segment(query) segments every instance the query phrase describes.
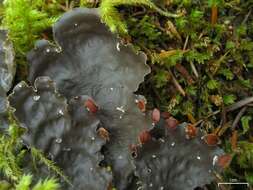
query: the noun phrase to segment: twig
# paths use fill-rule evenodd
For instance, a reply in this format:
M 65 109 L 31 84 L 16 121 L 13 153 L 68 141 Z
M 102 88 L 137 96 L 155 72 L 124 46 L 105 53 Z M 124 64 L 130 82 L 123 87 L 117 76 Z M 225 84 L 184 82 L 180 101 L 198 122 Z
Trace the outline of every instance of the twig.
M 190 65 L 193 72 L 197 79 L 199 76 L 199 75 L 195 66 L 193 62 L 190 62 Z
M 146 14 L 147 10 L 143 7 L 143 10 L 136 12 L 131 15 L 134 17 L 139 16 L 145 14 Z
M 247 105 L 251 103 L 253 103 L 253 97 L 250 97 L 246 98 L 237 102 L 232 105 L 227 107 L 226 110 L 228 112 L 233 111 Z
M 199 76 L 199 75 L 195 66 L 193 62 L 190 62 L 190 65 L 193 72 L 197 79 Z M 183 47 L 183 51 L 185 51 L 187 47 L 189 40 L 189 36 L 188 34 L 185 40 L 184 46 Z
M 245 112 L 248 106 L 253 106 L 253 104 L 250 103 L 253 103 L 253 97 L 249 97 L 247 98 L 246 98 L 231 105 L 232 106 L 225 107 L 226 112 L 228 112 L 233 111 L 242 107 L 244 107 L 238 114 L 236 117 L 236 118 L 239 117 L 239 116 L 241 117 L 242 115 L 240 116 L 239 113 L 242 112 L 242 113 L 240 113 L 243 114 Z M 200 124 L 205 120 L 212 116 L 216 115 L 220 113 L 220 110 L 216 110 L 218 111 L 215 111 L 211 113 L 202 119 L 201 119 L 194 124 L 194 126 L 196 126 Z M 236 120 L 237 119 L 235 119 L 232 125 L 232 129 L 234 129 L 233 126 Z M 243 112 L 241 111 L 244 111 L 243 110 L 245 107 L 245 111 Z
M 245 24 L 247 21 L 251 13 L 252 9 L 250 9 L 248 13 L 245 17 L 243 21 L 242 20 L 242 24 Z
M 215 111 L 211 113 L 202 119 L 201 119 L 195 123 L 194 122 L 194 126 L 196 126 L 203 122 L 205 120 L 212 116 L 216 115 L 221 112 L 219 111 L 221 110 L 216 110 L 218 111 Z
M 245 108 L 244 106 L 236 116 L 232 124 L 231 129 L 234 130 L 235 130 L 236 127 L 241 118 L 247 109 L 247 106 L 245 106 Z
M 186 96 L 186 93 L 185 92 L 177 80 L 174 76 L 172 72 L 169 70 L 169 72 L 171 76 L 173 83 L 178 91 L 184 96 Z
M 183 50 L 186 50 L 188 43 L 189 39 L 189 35 L 187 35 L 183 48 Z

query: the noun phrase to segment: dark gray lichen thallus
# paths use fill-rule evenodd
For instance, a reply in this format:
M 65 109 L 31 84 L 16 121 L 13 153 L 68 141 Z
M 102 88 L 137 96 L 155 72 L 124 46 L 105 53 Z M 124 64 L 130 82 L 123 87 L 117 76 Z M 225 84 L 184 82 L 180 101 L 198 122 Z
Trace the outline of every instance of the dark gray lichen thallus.
M 153 139 L 138 148 L 137 157 L 135 160 L 136 170 L 136 174 L 139 178 L 139 188 L 145 190 L 192 190 L 197 187 L 201 187 L 212 182 L 215 179 L 213 171 L 220 172 L 221 168 L 217 166 L 218 157 L 224 154 L 222 150 L 216 146 L 208 146 L 201 137 L 203 134 L 200 130 L 196 137 L 187 140 L 185 130 L 188 124 L 184 123 L 173 129 L 166 129 L 166 134 L 158 139 Z
M 106 144 L 106 139 L 102 138 L 98 133 L 99 128 L 102 128 L 100 121 L 91 113 L 84 107 L 84 101 L 91 97 L 85 96 L 77 96 L 70 100 L 69 105 L 69 112 L 71 116 L 72 120 L 72 125 L 71 123 L 73 129 L 64 135 L 63 140 L 61 152 L 56 156 L 55 160 L 63 170 L 68 177 L 69 175 L 73 184 L 73 187 L 65 188 L 63 189 L 71 189 L 80 190 L 84 189 L 95 190 L 101 189 L 102 190 L 107 190 L 111 184 L 112 178 L 112 173 L 105 168 L 100 166 L 100 164 L 104 157 L 101 153 L 101 147 Z
M 150 69 L 146 63 L 146 55 L 143 53 L 135 53 L 132 47 L 128 46 L 122 45 L 116 35 L 111 33 L 105 24 L 102 23 L 99 14 L 99 9 L 95 9 L 79 8 L 69 12 L 65 13 L 53 27 L 54 38 L 56 45 L 54 45 L 45 40 L 41 40 L 37 42 L 34 49 L 30 51 L 27 57 L 30 64 L 29 79 L 32 83 L 39 76 L 49 76 L 56 82 L 59 92 L 69 99 L 79 95 L 87 95 L 93 98 L 100 105 L 99 99 L 100 93 L 104 93 L 103 99 L 106 100 L 112 98 L 103 92 L 111 89 L 123 88 L 125 92 L 132 92 L 136 91 L 140 83 L 144 80 L 144 76 L 150 72 Z
M 79 8 L 69 12 L 65 13 L 53 27 L 54 38 L 56 46 L 44 40 L 37 41 L 34 49 L 30 51 L 27 57 L 30 64 L 29 79 L 32 83 L 38 76 L 49 76 L 55 81 L 60 93 L 64 95 L 69 100 L 73 97 L 77 96 L 88 95 L 98 106 L 100 110 L 96 114 L 99 119 L 103 124 L 105 129 L 109 131 L 112 137 L 110 142 L 106 145 L 108 151 L 106 155 L 114 173 L 114 181 L 118 189 L 125 189 L 128 183 L 129 175 L 133 173 L 133 167 L 128 150 L 128 146 L 135 143 L 139 133 L 145 126 L 152 125 L 140 110 L 136 110 L 135 98 L 132 92 L 136 91 L 140 83 L 144 80 L 144 76 L 150 72 L 150 69 L 146 63 L 146 55 L 143 53 L 136 53 L 131 46 L 122 45 L 116 35 L 111 33 L 105 24 L 102 23 L 99 14 L 99 9 L 93 9 Z
M 69 105 L 67 104 L 67 100 L 56 91 L 55 84 L 49 77 L 40 77 L 35 80 L 34 88 L 27 85 L 23 82 L 19 83 L 14 89 L 14 91 L 9 97 L 10 104 L 15 110 L 14 115 L 27 130 L 27 131 L 22 137 L 24 142 L 28 147 L 34 147 L 42 151 L 51 159 L 55 161 L 57 165 L 62 169 L 64 174 L 69 177 L 73 187 L 67 184 L 63 185 L 65 189 L 88 189 L 93 190 L 97 189 L 106 190 L 111 181 L 111 173 L 104 168 L 100 168 L 99 164 L 103 157 L 100 152 L 101 149 L 105 142 L 105 141 L 98 136 L 96 131 L 99 126 L 99 121 L 90 114 L 79 99 L 75 99 L 71 100 Z M 45 166 L 41 165 L 37 166 L 42 177 L 50 176 L 52 173 L 47 170 Z M 33 166 L 28 166 L 26 167 L 30 168 Z
M 12 85 L 12 83 L 16 70 L 16 66 L 14 62 L 14 52 L 12 44 L 9 40 L 8 37 L 8 32 L 5 30 L 0 30 L 0 133 L 8 127 L 8 114 L 7 112 L 9 108 L 9 104 L 7 99 L 6 98 L 6 94 L 10 89 Z

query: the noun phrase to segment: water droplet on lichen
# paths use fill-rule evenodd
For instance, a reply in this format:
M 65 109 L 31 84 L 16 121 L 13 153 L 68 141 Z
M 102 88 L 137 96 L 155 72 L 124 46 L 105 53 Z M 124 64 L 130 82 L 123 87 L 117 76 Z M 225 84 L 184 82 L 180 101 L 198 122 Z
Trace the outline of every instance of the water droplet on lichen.
M 95 139 L 95 137 L 91 137 L 91 140 L 94 141 Z
M 213 158 L 212 165 L 213 163 L 213 167 L 215 165 L 218 160 L 218 156 L 216 154 Z
M 76 23 L 73 25 L 76 27 L 79 25 Z
M 124 111 L 123 106 L 119 107 L 118 107 L 115 109 L 121 112 L 125 113 L 125 109 Z
M 152 158 L 156 158 L 156 155 L 152 155 Z
M 90 171 L 93 171 L 93 168 L 91 166 Z
M 61 115 L 64 115 L 63 109 L 62 111 L 61 109 L 57 112 Z
M 118 159 L 123 159 L 122 155 L 120 155 L 119 154 Z
M 119 50 L 120 52 L 120 43 L 117 43 L 116 47 L 118 52 Z
M 46 52 L 49 53 L 50 51 L 49 47 L 48 49 L 47 47 Z
M 115 88 L 110 88 L 111 91 L 115 90 L 113 89 Z
M 172 142 L 171 145 L 172 147 L 175 146 L 175 142 Z
M 150 182 L 149 187 L 153 187 L 153 184 L 151 183 Z
M 164 190 L 164 187 L 162 186 L 161 185 L 160 190 Z
M 55 142 L 60 144 L 62 141 L 62 139 L 60 138 L 56 138 Z
M 199 156 L 197 156 L 197 159 L 200 160 L 202 158 Z
M 63 151 L 67 151 L 67 152 L 71 151 L 71 148 L 63 148 Z
M 38 94 L 37 96 L 33 96 L 33 100 L 36 101 L 37 101 L 41 98 L 40 97 Z

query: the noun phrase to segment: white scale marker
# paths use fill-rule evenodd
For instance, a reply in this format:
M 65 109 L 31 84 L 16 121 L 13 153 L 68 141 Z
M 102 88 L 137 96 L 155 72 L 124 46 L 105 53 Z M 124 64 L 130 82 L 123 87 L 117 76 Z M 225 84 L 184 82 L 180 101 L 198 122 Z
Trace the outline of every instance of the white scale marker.
M 249 183 L 243 182 L 226 182 L 222 183 L 218 183 L 218 187 L 221 185 L 247 185 L 247 187 L 251 187 L 249 185 Z

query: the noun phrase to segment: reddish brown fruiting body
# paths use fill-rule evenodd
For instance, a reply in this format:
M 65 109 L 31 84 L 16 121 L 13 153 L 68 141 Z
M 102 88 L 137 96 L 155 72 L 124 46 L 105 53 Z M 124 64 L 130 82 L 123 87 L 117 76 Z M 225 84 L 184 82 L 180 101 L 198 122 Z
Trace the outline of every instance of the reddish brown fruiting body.
M 227 168 L 230 164 L 232 160 L 232 156 L 228 154 L 223 155 L 218 157 L 217 165 L 223 168 Z
M 146 131 L 142 131 L 139 135 L 139 142 L 142 144 L 144 144 L 152 139 L 152 137 L 150 133 L 148 132 L 150 131 L 144 130 Z
M 219 137 L 215 134 L 208 134 L 203 137 L 203 138 L 207 145 L 212 146 L 213 146 L 217 145 L 220 141 Z
M 105 128 L 101 127 L 102 128 L 99 128 L 97 132 L 100 137 L 106 141 L 109 141 L 110 139 L 109 133 Z
M 154 123 L 156 123 L 160 121 L 160 117 L 161 115 L 159 110 L 155 108 L 152 113 L 152 119 Z
M 98 111 L 98 107 L 95 103 L 94 100 L 90 99 L 89 99 L 85 101 L 84 105 L 87 109 L 89 111 L 93 113 L 96 113 Z
M 143 99 L 137 101 L 137 105 L 141 112 L 145 112 L 146 110 L 146 104 L 145 100 L 141 100 Z
M 185 127 L 186 137 L 188 139 L 189 139 L 193 138 L 197 136 L 197 133 L 198 129 L 194 126 L 190 124 L 189 124 Z
M 170 129 L 176 129 L 176 127 L 177 127 L 179 123 L 178 120 L 177 120 L 173 117 L 172 116 L 170 117 L 169 118 L 165 120 L 167 125 L 166 126 Z

